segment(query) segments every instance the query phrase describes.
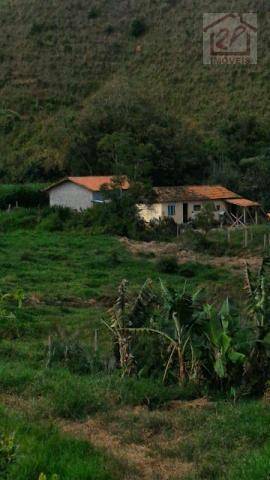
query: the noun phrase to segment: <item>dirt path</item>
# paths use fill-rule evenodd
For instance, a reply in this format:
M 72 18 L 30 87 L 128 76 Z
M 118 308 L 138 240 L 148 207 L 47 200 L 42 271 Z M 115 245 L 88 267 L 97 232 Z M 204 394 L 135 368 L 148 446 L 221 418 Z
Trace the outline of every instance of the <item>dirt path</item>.
M 88 441 L 93 446 L 108 454 L 109 457 L 114 457 L 122 466 L 124 473 L 123 480 L 179 480 L 192 471 L 193 464 L 184 462 L 175 457 L 166 456 L 165 452 L 185 439 L 180 437 L 178 429 L 174 432 L 173 438 L 167 439 L 162 430 L 157 433 L 150 432 L 144 425 L 144 420 L 149 419 L 149 412 L 142 407 L 126 408 L 115 412 L 113 420 L 100 417 L 89 418 L 84 421 L 71 421 L 55 418 L 55 422 L 62 432 L 73 437 Z M 34 406 L 32 401 L 24 399 L 19 396 L 2 393 L 0 397 L 0 403 L 14 411 L 23 412 L 30 416 Z M 171 402 L 167 414 L 169 418 L 177 408 L 202 408 L 209 403 L 203 399 L 190 402 Z M 132 427 L 134 422 L 121 425 L 121 420 L 140 417 L 143 427 L 140 433 L 140 441 L 132 441 L 133 435 Z
M 73 436 L 88 440 L 94 446 L 105 451 L 126 466 L 124 479 L 127 480 L 143 479 L 148 480 L 167 480 L 180 479 L 192 471 L 192 464 L 183 462 L 175 458 L 166 458 L 155 453 L 151 447 L 151 442 L 145 442 L 143 438 L 141 444 L 133 443 L 128 443 L 118 435 L 109 432 L 108 427 L 101 422 L 103 421 L 96 419 L 89 419 L 84 423 L 72 422 L 61 422 L 61 428 L 64 432 Z M 159 438 L 155 438 L 155 442 L 159 441 L 160 448 L 164 447 L 164 450 L 168 446 L 168 442 Z
M 157 257 L 167 255 L 176 255 L 178 259 L 179 264 L 183 264 L 189 262 L 193 262 L 221 267 L 229 267 L 237 269 L 241 269 L 247 261 L 251 268 L 255 269 L 259 267 L 261 263 L 261 258 L 256 256 L 244 257 L 212 256 L 181 249 L 179 245 L 175 243 L 155 242 L 156 241 L 148 242 L 144 242 L 136 241 L 125 238 L 121 238 L 121 243 L 125 245 L 125 247 L 135 255 L 141 255 L 139 254 L 149 255 L 153 254 Z

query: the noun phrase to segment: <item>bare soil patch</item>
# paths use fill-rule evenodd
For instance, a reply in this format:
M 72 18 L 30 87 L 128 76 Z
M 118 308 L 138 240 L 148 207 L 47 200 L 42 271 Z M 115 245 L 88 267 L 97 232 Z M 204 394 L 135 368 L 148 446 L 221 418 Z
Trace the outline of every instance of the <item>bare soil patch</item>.
M 226 267 L 240 269 L 244 267 L 246 260 L 253 270 L 260 267 L 261 262 L 261 258 L 256 256 L 241 257 L 219 256 L 213 256 L 182 249 L 180 245 L 176 243 L 156 242 L 157 241 L 147 242 L 136 241 L 125 238 L 121 238 L 120 240 L 130 252 L 136 255 L 149 255 L 153 254 L 157 257 L 169 255 L 174 255 L 177 257 L 179 264 L 184 264 L 190 262 L 212 265 L 218 267 Z
M 175 458 L 167 458 L 158 454 L 153 447 L 152 442 L 158 443 L 161 451 L 168 448 L 168 441 L 164 439 L 159 434 L 152 439 L 145 433 L 140 444 L 126 442 L 124 437 L 121 436 L 120 431 L 118 434 L 110 432 L 107 425 L 104 424 L 101 419 L 89 419 L 83 423 L 75 422 L 61 422 L 62 431 L 70 435 L 88 440 L 91 444 L 100 449 L 104 450 L 110 455 L 114 457 L 124 465 L 126 465 L 125 480 L 141 479 L 154 480 L 179 480 L 189 473 L 192 469 L 192 464 L 184 462 Z

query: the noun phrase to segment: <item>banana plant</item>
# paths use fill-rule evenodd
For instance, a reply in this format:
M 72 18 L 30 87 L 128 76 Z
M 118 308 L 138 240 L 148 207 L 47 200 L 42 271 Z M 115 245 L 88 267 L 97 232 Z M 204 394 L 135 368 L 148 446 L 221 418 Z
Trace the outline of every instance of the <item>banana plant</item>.
M 163 378 L 164 383 L 175 358 L 177 360 L 178 370 L 178 378 L 180 383 L 186 381 L 194 372 L 197 365 L 195 360 L 194 351 L 192 343 L 192 332 L 195 324 L 194 313 L 195 306 L 199 293 L 199 291 L 193 295 L 189 295 L 186 291 L 186 284 L 181 292 L 173 289 L 169 289 L 160 281 L 161 288 L 160 315 L 163 321 L 157 324 L 153 322 L 153 326 L 149 327 L 133 328 L 129 330 L 134 333 L 153 334 L 160 336 L 168 345 L 169 356 L 166 363 Z
M 130 375 L 134 367 L 134 359 L 130 349 L 131 337 L 131 328 L 141 324 L 143 320 L 148 314 L 148 309 L 155 297 L 153 292 L 151 279 L 145 282 L 135 300 L 129 298 L 128 291 L 128 282 L 124 279 L 120 284 L 118 290 L 118 296 L 112 308 L 108 311 L 109 321 L 103 320 L 103 322 L 113 336 L 117 349 L 116 355 L 119 359 L 120 366 L 122 370 L 122 376 Z
M 269 371 L 270 343 L 270 289 L 269 274 L 270 258 L 268 257 L 263 259 L 258 272 L 253 272 L 246 263 L 244 282 L 244 287 L 248 295 L 247 315 L 250 321 L 250 325 L 253 333 L 253 339 L 248 361 L 246 367 L 246 376 L 249 380 L 253 377 L 253 383 L 257 384 L 257 379 L 262 377 L 265 381 L 268 379 Z
M 237 364 L 238 363 L 243 364 L 245 359 L 245 355 L 234 348 L 233 342 L 233 338 L 230 334 L 230 326 L 233 320 L 231 313 L 230 303 L 227 298 L 219 310 L 213 305 L 205 304 L 201 313 L 199 314 L 200 320 L 203 320 L 205 326 L 205 330 L 204 334 L 207 339 L 207 346 L 211 363 L 216 376 L 220 379 L 228 378 L 228 367 L 229 363 Z

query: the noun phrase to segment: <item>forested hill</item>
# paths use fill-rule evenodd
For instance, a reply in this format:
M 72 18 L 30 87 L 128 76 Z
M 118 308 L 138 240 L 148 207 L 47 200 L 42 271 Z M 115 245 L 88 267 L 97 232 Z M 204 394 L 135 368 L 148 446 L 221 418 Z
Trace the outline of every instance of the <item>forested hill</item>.
M 222 174 L 232 176 L 241 159 L 257 155 L 266 147 L 270 146 L 270 34 L 270 14 L 266 10 L 270 6 L 265 2 L 239 0 L 235 2 L 213 1 L 164 0 L 0 0 L 0 86 L 1 90 L 0 131 L 0 174 L 4 181 L 49 180 L 66 174 L 110 173 L 117 170 L 128 173 L 131 165 L 135 176 L 140 172 L 157 183 L 195 182 Z M 259 11 L 259 39 L 258 66 L 203 66 L 202 61 L 202 12 L 222 12 L 229 9 L 242 12 Z

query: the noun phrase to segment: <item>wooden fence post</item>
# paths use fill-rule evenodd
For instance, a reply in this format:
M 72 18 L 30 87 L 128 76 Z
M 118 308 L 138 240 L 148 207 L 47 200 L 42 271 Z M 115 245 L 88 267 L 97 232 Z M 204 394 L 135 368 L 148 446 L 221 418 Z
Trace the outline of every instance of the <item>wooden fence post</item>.
M 98 350 L 98 331 L 99 330 L 95 329 L 94 336 L 94 352 L 96 353 Z
M 246 227 L 244 230 L 244 247 L 247 248 L 248 246 L 248 230 Z

